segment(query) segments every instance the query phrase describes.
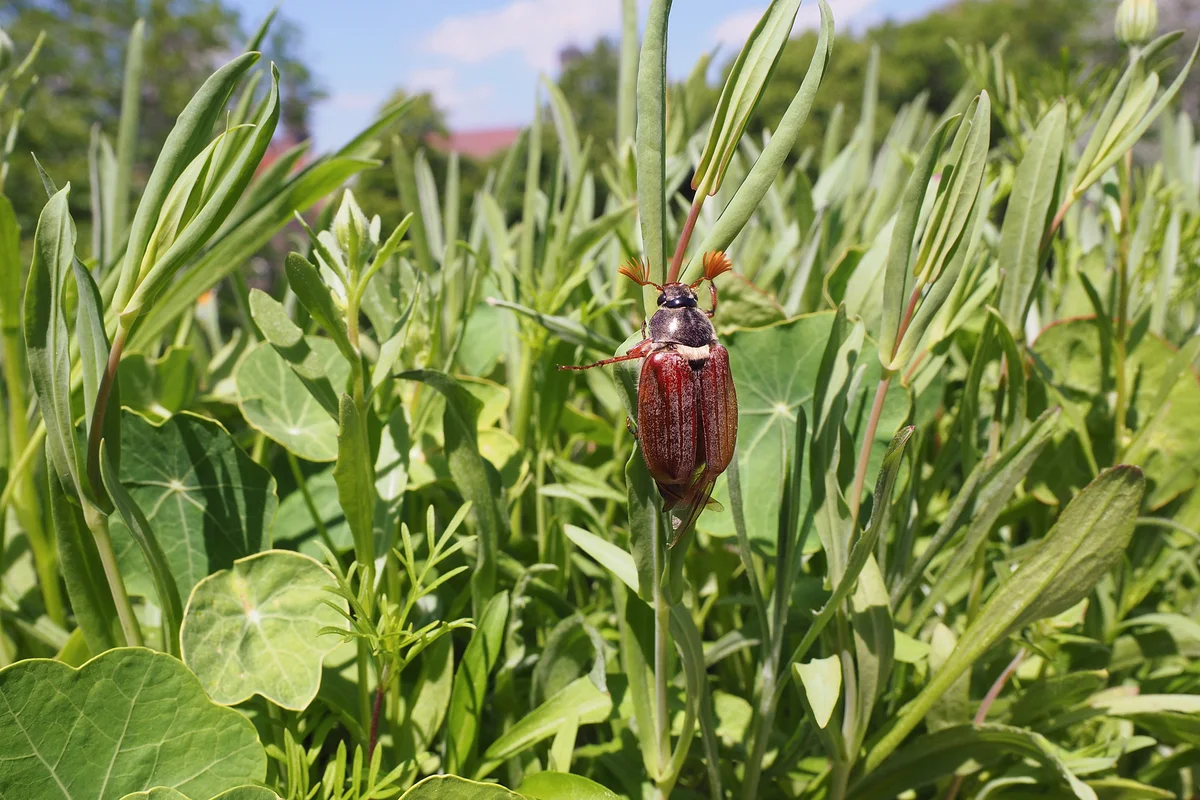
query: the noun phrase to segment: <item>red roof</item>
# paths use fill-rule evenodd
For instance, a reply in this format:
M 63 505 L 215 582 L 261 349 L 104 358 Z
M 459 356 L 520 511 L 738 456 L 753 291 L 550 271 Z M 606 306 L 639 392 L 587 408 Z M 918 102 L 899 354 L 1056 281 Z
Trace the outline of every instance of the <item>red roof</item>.
M 429 145 L 437 149 L 449 152 L 453 151 L 480 160 L 485 160 L 515 144 L 522 131 L 519 127 L 453 131 L 447 136 L 432 133 L 426 140 Z

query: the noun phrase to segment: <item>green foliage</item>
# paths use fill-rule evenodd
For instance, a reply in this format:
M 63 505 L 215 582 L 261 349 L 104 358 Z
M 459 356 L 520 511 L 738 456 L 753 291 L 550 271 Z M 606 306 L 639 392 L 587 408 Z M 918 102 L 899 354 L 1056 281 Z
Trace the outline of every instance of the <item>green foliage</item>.
M 0 796 L 158 800 L 342 800 L 889 797 L 986 796 L 1029 791 L 1082 798 L 1195 794 L 1200 687 L 1200 430 L 1199 188 L 1193 123 L 1173 110 L 1193 64 L 1174 34 L 1082 74 L 1079 50 L 1050 65 L 1043 48 L 1072 43 L 1075 2 L 959 3 L 936 17 L 835 40 L 834 7 L 820 2 L 821 32 L 786 40 L 796 3 L 771 3 L 718 98 L 705 81 L 707 59 L 678 86 L 665 75 L 671 2 L 660 1 L 638 42 L 634 2 L 623 3 L 623 39 L 578 55 L 557 83 L 539 87 L 536 123 L 500 162 L 483 166 L 425 148 L 443 127 L 430 97 L 404 98 L 340 151 L 301 165 L 303 147 L 262 168 L 265 147 L 304 102 L 304 76 L 258 66 L 271 21 L 211 77 L 194 76 L 177 120 L 155 140 L 138 87 L 156 77 L 155 16 L 136 26 L 115 62 L 125 67 L 115 145 L 99 132 L 85 144 L 91 193 L 71 192 L 78 142 L 42 176 L 49 202 L 0 196 L 0 289 L 6 449 L 0 471 Z M 635 348 L 658 294 L 631 288 L 616 266 L 645 257 L 651 280 L 699 278 L 710 250 L 725 250 L 737 272 L 716 277 L 714 324 L 737 388 L 737 449 L 698 519 L 665 502 L 644 461 L 639 358 L 580 373 L 556 369 Z M 265 251 L 269 280 L 250 289 L 250 258 L 295 220 L 287 256 Z M 31 78 L 27 59 L 0 71 L 0 101 Z M 144 148 L 163 145 L 144 190 L 134 180 Z M 73 209 L 90 211 L 92 248 L 82 254 Z M 22 105 L 0 108 L 20 130 Z

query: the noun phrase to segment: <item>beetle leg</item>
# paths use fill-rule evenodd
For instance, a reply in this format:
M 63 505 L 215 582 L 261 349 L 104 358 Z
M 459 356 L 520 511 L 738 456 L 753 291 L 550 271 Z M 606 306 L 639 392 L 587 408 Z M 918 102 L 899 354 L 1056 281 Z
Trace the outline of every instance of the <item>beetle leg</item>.
M 638 435 L 638 426 L 631 417 L 626 417 L 626 426 L 629 432 L 637 439 Z
M 649 354 L 654 343 L 650 339 L 645 339 L 637 345 L 629 350 L 626 354 L 603 360 L 591 364 L 578 366 L 572 365 L 558 365 L 558 370 L 580 371 L 608 365 L 642 358 Z
M 708 311 L 705 312 L 710 319 L 714 317 L 717 308 L 718 298 L 717 289 L 714 282 L 710 282 L 710 289 L 712 302 L 711 307 Z

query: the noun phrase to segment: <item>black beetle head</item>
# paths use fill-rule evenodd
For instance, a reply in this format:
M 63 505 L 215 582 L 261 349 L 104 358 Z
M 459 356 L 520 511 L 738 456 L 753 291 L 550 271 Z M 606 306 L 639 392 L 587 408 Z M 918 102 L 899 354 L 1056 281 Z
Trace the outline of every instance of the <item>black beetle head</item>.
M 674 308 L 697 307 L 697 296 L 694 290 L 686 284 L 678 283 L 667 283 L 662 289 L 657 301 L 658 306 L 668 308 Z

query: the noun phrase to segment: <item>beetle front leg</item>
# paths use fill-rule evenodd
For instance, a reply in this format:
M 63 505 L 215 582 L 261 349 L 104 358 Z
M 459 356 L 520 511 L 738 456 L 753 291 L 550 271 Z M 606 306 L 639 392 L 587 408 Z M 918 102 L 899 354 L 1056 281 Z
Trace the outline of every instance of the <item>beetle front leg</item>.
M 630 417 L 626 417 L 626 425 L 627 429 L 636 440 L 638 437 L 638 427 L 635 421 Z
M 716 285 L 710 281 L 710 287 L 711 299 L 712 301 L 710 310 L 705 312 L 710 319 L 714 317 L 716 312 L 718 301 L 718 295 Z
M 654 343 L 650 339 L 646 339 L 630 349 L 626 354 L 603 360 L 591 364 L 578 366 L 570 365 L 558 365 L 557 370 L 580 371 L 642 358 L 649 354 Z

